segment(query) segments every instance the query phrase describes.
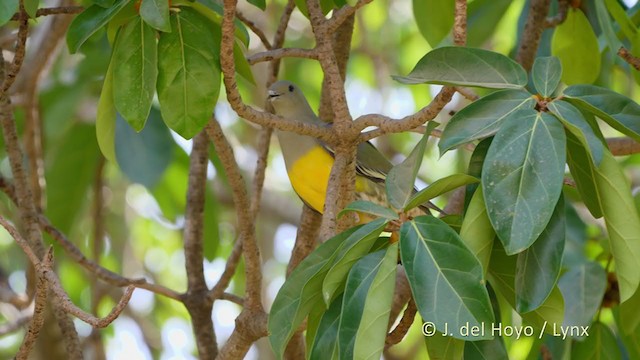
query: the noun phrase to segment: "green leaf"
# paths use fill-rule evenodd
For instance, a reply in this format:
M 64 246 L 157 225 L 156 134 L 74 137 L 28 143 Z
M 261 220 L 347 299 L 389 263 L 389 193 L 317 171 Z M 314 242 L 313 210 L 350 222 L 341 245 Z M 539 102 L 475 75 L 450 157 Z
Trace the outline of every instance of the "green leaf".
M 618 1 L 614 0 L 604 0 L 606 7 L 615 20 L 626 37 L 630 40 L 636 36 L 638 32 L 637 27 L 629 17 L 626 12 Z M 612 48 L 611 50 L 615 52 L 619 48 Z M 599 1 L 595 3 L 598 5 Z
M 520 111 L 506 121 L 495 137 L 488 152 L 482 171 L 482 185 L 489 217 L 498 236 L 504 245 L 508 254 L 515 254 L 529 247 L 543 231 L 552 215 L 562 189 L 565 159 L 565 136 L 560 122 L 548 113 L 539 113 L 531 109 Z
M 373 215 L 377 217 L 382 217 L 387 219 L 392 220 L 398 219 L 398 214 L 391 209 L 368 201 L 362 200 L 357 200 L 347 205 L 338 215 L 339 218 L 346 213 L 352 211 L 364 213 Z
M 482 174 L 482 169 L 486 155 L 493 139 L 493 137 L 489 137 L 482 140 L 476 145 L 471 155 L 467 169 L 467 173 L 472 176 L 479 178 L 481 178 Z M 465 214 L 468 210 L 468 207 L 475 192 L 479 187 L 480 184 L 471 184 L 466 186 L 465 193 L 465 204 L 464 208 Z M 483 208 L 486 210 L 483 203 Z
M 609 47 L 609 51 L 616 52 L 622 45 L 622 44 L 616 35 L 610 18 L 604 3 L 603 1 L 595 1 L 595 6 L 598 23 L 601 29 L 605 39 Z
M 627 97 L 605 88 L 588 85 L 573 85 L 564 90 L 564 99 L 565 99 L 576 106 L 589 112 L 600 118 L 619 131 L 639 141 L 640 137 L 640 105 Z
M 464 354 L 466 342 L 438 332 L 437 332 L 432 336 L 425 336 L 425 342 L 429 358 L 435 360 L 462 360 Z
M 536 103 L 531 94 L 523 90 L 505 90 L 492 93 L 472 103 L 461 110 L 454 115 L 446 126 L 439 141 L 438 145 L 441 156 L 446 152 L 451 149 L 472 141 L 488 137 L 496 133 L 504 121 L 510 117 L 520 109 L 532 108 Z
M 220 48 L 215 39 L 219 39 L 219 27 L 198 12 L 188 7 L 184 7 L 180 12 L 171 15 L 171 24 L 173 31 L 169 33 L 161 33 L 158 45 L 158 62 L 159 72 L 157 86 L 158 96 L 164 121 L 172 129 L 186 139 L 190 139 L 198 133 L 210 119 L 219 94 L 221 77 L 218 65 L 218 55 L 215 48 Z
M 466 245 L 473 253 L 480 262 L 483 268 L 483 273 L 485 277 L 488 270 L 495 233 L 488 217 L 485 204 L 482 188 L 478 188 L 474 193 L 466 212 L 460 232 L 460 236 Z
M 337 359 L 337 344 L 338 330 L 341 317 L 341 310 L 343 306 L 343 296 L 341 295 L 335 299 L 324 313 L 321 318 L 317 328 L 311 349 L 309 352 L 309 359 L 312 360 Z
M 18 10 L 19 6 L 19 0 L 4 0 L 0 2 L 0 26 L 5 25 Z
M 321 295 L 322 282 L 333 261 L 337 249 L 356 231 L 362 227 L 354 227 L 333 237 L 322 244 L 302 261 L 289 276 L 276 296 L 271 309 L 268 322 L 269 340 L 274 351 L 276 358 L 282 359 L 284 352 L 289 340 L 307 315 L 315 306 L 323 306 Z
M 487 41 L 493 36 L 496 29 L 512 2 L 511 0 L 474 0 L 468 4 L 468 21 L 467 44 L 471 47 L 483 47 Z M 438 16 L 431 18 L 438 18 Z
M 567 84 L 592 83 L 596 80 L 600 72 L 601 58 L 597 38 L 585 14 L 579 9 L 570 7 L 564 22 L 557 26 L 553 35 L 551 43 L 551 49 L 552 55 L 556 56 L 561 60 L 563 70 L 562 77 L 562 81 Z
M 616 338 L 607 325 L 600 322 L 594 322 L 589 329 L 589 335 L 581 342 L 574 342 L 572 347 L 571 358 L 574 359 L 609 359 L 613 360 L 622 359 Z
M 98 144 L 101 151 L 105 158 L 113 163 L 117 163 L 116 159 L 115 148 L 116 110 L 113 101 L 113 65 L 110 63 L 104 79 L 103 85 L 97 108 L 96 125 L 96 135 Z
M 464 185 L 480 182 L 478 178 L 465 174 L 454 174 L 437 180 L 425 188 L 416 193 L 409 201 L 408 205 L 405 205 L 404 210 L 407 211 L 420 205 L 434 198 Z
M 384 347 L 395 284 L 395 274 L 397 265 L 398 247 L 396 242 L 385 249 L 368 255 L 357 262 L 351 270 L 346 283 L 338 333 L 338 347 L 341 359 L 379 359 Z
M 234 61 L 237 73 L 252 84 L 255 85 L 255 80 L 252 73 L 251 66 L 248 61 L 245 55 L 246 51 L 246 47 L 244 45 L 240 40 L 236 39 L 234 46 Z
M 26 12 L 29 16 L 30 18 L 35 19 L 36 17 L 36 13 L 39 6 L 40 0 L 24 0 L 24 7 Z
M 474 359 L 499 360 L 510 360 L 505 347 L 505 346 L 501 337 L 496 337 L 492 340 L 478 341 L 471 341 L 465 342 L 464 351 L 465 358 L 470 360 Z
M 558 285 L 567 304 L 573 304 L 567 307 L 564 315 L 563 326 L 588 326 L 592 321 L 593 317 L 599 309 L 606 288 L 607 278 L 605 271 L 599 264 L 589 261 L 575 267 L 570 268 L 558 281 Z
M 566 129 L 573 134 L 576 139 L 587 149 L 589 149 L 589 156 L 596 166 L 600 163 L 603 155 L 604 147 L 602 141 L 594 131 L 591 126 L 580 111 L 572 105 L 564 101 L 551 101 L 547 106 L 551 113 L 562 122 Z
M 166 0 L 142 0 L 140 7 L 140 17 L 148 24 L 159 31 L 168 32 L 172 31 L 169 15 L 169 2 Z
M 266 6 L 266 0 L 248 0 L 248 2 L 262 10 L 265 10 Z
M 80 14 L 75 17 L 71 23 L 67 32 L 67 36 L 66 40 L 69 51 L 73 54 L 77 52 L 82 44 L 92 35 L 98 30 L 104 26 L 122 9 L 131 1 L 129 0 L 116 0 L 112 6 L 106 8 L 96 5 L 92 5 Z
M 577 189 L 586 207 L 595 218 L 599 218 L 603 216 L 602 204 L 603 200 L 596 183 L 596 174 L 597 168 L 588 149 L 588 146 L 571 132 L 567 132 L 567 163 L 575 181 Z
M 322 285 L 322 294 L 326 305 L 330 304 L 337 294 L 339 288 L 343 285 L 352 266 L 355 262 L 369 252 L 388 222 L 386 219 L 379 218 L 361 227 L 345 240 L 343 244 L 336 253 L 331 267 L 328 271 Z
M 489 88 L 502 88 L 521 89 L 527 84 L 527 75 L 524 69 L 517 63 L 511 59 L 499 53 L 481 49 L 462 47 L 442 47 L 433 50 L 426 54 L 416 65 L 407 77 L 393 76 L 396 80 L 406 84 L 419 84 L 424 83 L 460 86 L 471 86 Z
M 156 39 L 156 32 L 139 18 L 125 25 L 119 33 L 116 40 L 112 61 L 114 65 L 113 79 L 114 83 L 113 89 L 114 105 L 120 114 L 134 130 L 139 131 L 143 129 L 150 110 L 155 92 L 158 69 L 157 65 L 158 59 Z
M 615 321 L 618 328 L 622 330 L 617 332 L 617 334 L 622 341 L 628 354 L 628 359 L 640 359 L 640 327 L 630 330 L 629 333 L 625 333 L 624 326 L 625 326 L 622 320 L 624 316 L 621 311 L 616 311 L 614 308 L 613 312 Z M 636 315 L 638 312 L 637 307 L 633 311 Z
M 628 300 L 636 291 L 640 282 L 640 231 L 640 219 L 632 198 L 628 181 L 618 163 L 610 152 L 605 151 L 603 159 L 596 173 L 596 182 L 599 192 L 602 196 L 602 208 L 609 237 L 609 242 L 615 265 L 620 291 L 620 298 L 622 302 Z
M 396 209 L 403 209 L 409 202 L 414 192 L 414 186 L 417 174 L 423 159 L 428 137 L 431 130 L 428 125 L 427 131 L 406 159 L 401 163 L 394 166 L 389 172 L 385 181 L 387 198 L 389 203 Z
M 464 244 L 457 233 L 439 219 L 428 216 L 419 216 L 402 225 L 400 239 L 400 254 L 418 310 L 425 321 L 432 321 L 440 332 L 447 326 L 451 329 L 460 329 L 461 325 L 478 326 L 484 323 L 492 323 L 494 318 L 487 291 L 484 285 L 482 266 L 473 254 Z M 461 339 L 466 338 L 455 331 L 451 336 Z M 492 338 L 489 334 L 483 337 L 474 337 L 475 340 Z
M 636 330 L 640 330 L 640 313 L 638 310 L 640 307 L 640 289 L 635 292 L 633 296 L 626 301 L 620 304 L 619 310 L 620 314 L 620 320 L 621 330 L 626 334 L 632 334 Z M 638 345 L 640 346 L 640 342 Z
M 324 15 L 328 14 L 329 11 L 333 9 L 334 5 L 334 4 L 333 0 L 319 0 L 320 2 L 321 9 Z M 309 18 L 309 14 L 308 9 L 306 4 L 306 0 L 294 0 L 296 6 L 299 10 L 305 17 Z M 259 1 L 261 0 L 256 0 Z
M 148 123 L 141 132 L 137 133 L 127 125 L 122 118 L 118 117 L 116 124 L 115 149 L 118 164 L 125 175 L 134 182 L 140 183 L 148 188 L 153 188 L 161 177 L 171 161 L 173 154 L 173 140 L 169 130 L 164 124 L 158 110 L 153 108 L 149 116 Z
M 552 56 L 550 57 L 542 57 L 536 58 L 534 64 L 533 63 L 532 76 L 533 82 L 536 89 L 543 97 L 547 98 L 552 96 L 559 84 L 562 72 L 562 67 L 558 58 Z
M 518 312 L 523 313 L 531 311 L 542 305 L 553 289 L 559 276 L 565 242 L 566 227 L 565 222 L 565 207 L 563 197 L 561 196 L 547 225 L 533 245 L 518 255 L 516 267 L 515 287 L 516 293 L 516 308 Z
M 100 6 L 105 8 L 111 6 L 114 2 L 114 0 L 92 0 L 93 3 Z
M 413 13 L 419 30 L 422 35 L 427 41 L 432 48 L 436 48 L 451 31 L 454 22 L 455 0 L 413 0 Z

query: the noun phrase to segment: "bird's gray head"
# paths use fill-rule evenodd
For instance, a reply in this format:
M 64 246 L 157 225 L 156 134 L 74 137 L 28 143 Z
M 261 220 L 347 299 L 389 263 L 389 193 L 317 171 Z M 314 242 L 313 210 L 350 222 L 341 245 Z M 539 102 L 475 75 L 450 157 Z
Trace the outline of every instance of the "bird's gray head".
M 301 117 L 311 116 L 315 117 L 315 115 L 311 109 L 306 99 L 298 86 L 288 81 L 282 80 L 271 85 L 268 90 L 268 101 L 271 103 L 277 114 L 286 118 L 297 118 L 297 120 L 305 120 L 300 118 Z

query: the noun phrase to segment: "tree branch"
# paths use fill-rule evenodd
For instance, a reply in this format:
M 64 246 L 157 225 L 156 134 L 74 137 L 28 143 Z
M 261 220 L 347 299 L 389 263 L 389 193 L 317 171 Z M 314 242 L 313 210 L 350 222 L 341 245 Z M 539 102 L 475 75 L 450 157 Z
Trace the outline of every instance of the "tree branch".
M 520 63 L 527 72 L 531 70 L 539 44 L 542 33 L 544 30 L 545 21 L 550 8 L 550 0 L 531 0 L 531 2 L 528 16 L 522 35 L 516 58 L 517 62 Z
M 613 155 L 618 156 L 628 155 L 640 153 L 640 144 L 635 140 L 631 138 L 625 137 L 618 138 L 606 138 L 607 145 Z
M 640 57 L 633 56 L 625 47 L 621 47 L 618 51 L 617 54 L 625 61 L 635 69 L 635 70 L 640 71 Z
M 256 24 L 245 16 L 239 11 L 236 10 L 236 17 L 250 29 L 261 41 L 263 45 L 267 50 L 271 50 L 272 46 L 265 34 Z
M 82 12 L 86 9 L 82 6 L 59 6 L 61 7 L 42 8 L 38 9 L 36 13 L 36 17 L 46 16 L 53 15 L 61 15 L 59 14 L 68 15 L 74 15 Z M 21 19 L 20 13 L 17 13 L 12 16 L 11 20 L 16 21 Z

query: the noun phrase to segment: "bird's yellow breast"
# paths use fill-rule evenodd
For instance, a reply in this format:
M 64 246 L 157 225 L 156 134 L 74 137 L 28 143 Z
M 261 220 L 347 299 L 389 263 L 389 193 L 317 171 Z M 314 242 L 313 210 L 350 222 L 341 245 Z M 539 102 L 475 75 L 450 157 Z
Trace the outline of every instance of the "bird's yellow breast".
M 313 148 L 294 162 L 288 171 L 288 175 L 293 188 L 298 195 L 310 206 L 318 212 L 323 213 L 324 206 L 331 169 L 335 160 L 326 150 L 319 146 Z M 364 187 L 364 179 L 356 178 L 356 191 L 362 191 Z

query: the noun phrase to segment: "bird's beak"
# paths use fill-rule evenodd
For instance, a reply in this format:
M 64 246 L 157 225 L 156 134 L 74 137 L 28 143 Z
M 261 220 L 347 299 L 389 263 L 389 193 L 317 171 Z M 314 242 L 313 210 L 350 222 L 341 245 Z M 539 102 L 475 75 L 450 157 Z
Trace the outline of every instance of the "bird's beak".
M 274 90 L 268 90 L 268 97 L 270 100 L 277 97 L 281 95 L 281 94 Z

